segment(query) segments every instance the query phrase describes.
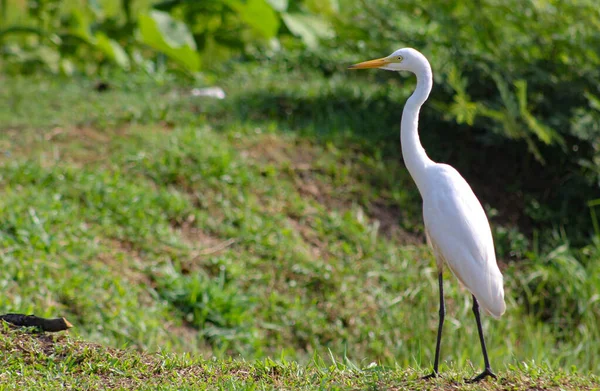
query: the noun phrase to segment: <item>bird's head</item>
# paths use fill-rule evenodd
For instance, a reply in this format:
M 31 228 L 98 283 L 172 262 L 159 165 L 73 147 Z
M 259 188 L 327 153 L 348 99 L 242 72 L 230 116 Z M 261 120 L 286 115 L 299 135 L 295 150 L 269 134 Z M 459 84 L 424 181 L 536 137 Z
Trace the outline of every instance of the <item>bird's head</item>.
M 424 62 L 428 63 L 424 56 L 418 51 L 412 48 L 403 48 L 395 51 L 389 56 L 373 60 L 371 60 L 355 64 L 350 66 L 349 69 L 361 69 L 376 68 L 393 71 L 409 71 L 413 73 L 417 73 L 417 71 L 423 67 Z

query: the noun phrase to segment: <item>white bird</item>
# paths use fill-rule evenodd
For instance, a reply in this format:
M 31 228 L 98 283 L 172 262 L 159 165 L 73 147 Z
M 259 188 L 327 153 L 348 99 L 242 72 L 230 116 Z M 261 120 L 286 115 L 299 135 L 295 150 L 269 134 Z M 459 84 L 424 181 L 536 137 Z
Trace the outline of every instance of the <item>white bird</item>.
M 427 155 L 420 142 L 418 132 L 418 117 L 420 109 L 430 94 L 434 82 L 430 64 L 424 55 L 412 48 L 402 48 L 383 58 L 362 62 L 351 66 L 350 69 L 376 68 L 393 71 L 409 71 L 416 75 L 417 81 L 416 89 L 406 102 L 401 119 L 401 143 L 404 162 L 418 188 L 423 200 L 423 215 L 428 243 L 432 247 L 437 263 L 440 299 L 439 322 L 437 337 L 435 359 L 432 373 L 424 378 L 436 377 L 438 373 L 441 337 L 445 313 L 442 272 L 444 261 L 456 277 L 473 295 L 473 311 L 476 321 L 486 369 L 470 381 L 475 383 L 489 376 L 496 378 L 490 367 L 479 314 L 479 304 L 488 313 L 498 319 L 505 311 L 503 277 L 497 265 L 490 226 L 482 206 L 466 180 L 451 166 L 434 162 Z

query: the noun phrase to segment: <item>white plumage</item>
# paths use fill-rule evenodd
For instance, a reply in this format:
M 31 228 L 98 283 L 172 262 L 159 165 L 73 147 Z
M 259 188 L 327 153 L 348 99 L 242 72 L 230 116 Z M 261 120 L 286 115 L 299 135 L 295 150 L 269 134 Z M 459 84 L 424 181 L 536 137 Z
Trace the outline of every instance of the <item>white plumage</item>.
M 445 262 L 459 280 L 473 295 L 473 308 L 484 358 L 485 370 L 471 381 L 479 381 L 489 376 L 495 377 L 489 363 L 479 313 L 479 304 L 487 312 L 498 319 L 506 310 L 504 299 L 503 279 L 496 262 L 493 240 L 489 224 L 481 204 L 464 178 L 451 166 L 434 162 L 428 157 L 420 143 L 418 132 L 418 119 L 420 109 L 430 94 L 433 84 L 433 77 L 428 60 L 417 49 L 405 48 L 394 52 L 390 56 L 353 65 L 351 69 L 377 68 L 394 71 L 408 71 L 416 74 L 417 84 L 414 92 L 407 101 L 403 111 L 401 125 L 401 137 L 402 153 L 406 166 L 417 185 L 423 200 L 423 214 L 428 242 L 433 249 L 437 261 L 440 296 L 440 316 L 433 373 L 425 378 L 437 377 L 442 329 L 445 313 L 442 270 Z
M 445 164 L 436 164 L 428 169 L 428 174 L 435 186 L 422 195 L 423 201 L 423 214 L 428 240 L 439 263 L 445 261 L 453 273 L 461 282 L 478 300 L 482 308 L 498 319 L 505 311 L 503 279 L 496 262 L 492 236 L 489 224 L 483 209 L 469 185 L 455 169 Z

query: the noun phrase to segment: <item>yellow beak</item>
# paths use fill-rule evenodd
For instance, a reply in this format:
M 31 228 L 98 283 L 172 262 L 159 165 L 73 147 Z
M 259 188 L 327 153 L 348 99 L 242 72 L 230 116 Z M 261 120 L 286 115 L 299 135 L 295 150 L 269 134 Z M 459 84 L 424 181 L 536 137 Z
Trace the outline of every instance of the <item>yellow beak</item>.
M 348 70 L 349 69 L 362 69 L 375 68 L 379 68 L 386 65 L 390 63 L 390 61 L 386 58 L 380 58 L 359 63 L 349 66 Z

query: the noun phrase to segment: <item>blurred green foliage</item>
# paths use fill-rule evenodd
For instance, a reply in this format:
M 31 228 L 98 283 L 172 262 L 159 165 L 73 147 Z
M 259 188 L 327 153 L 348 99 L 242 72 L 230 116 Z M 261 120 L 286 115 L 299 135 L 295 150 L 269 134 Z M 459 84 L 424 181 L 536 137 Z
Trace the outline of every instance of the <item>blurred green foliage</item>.
M 331 35 L 330 25 L 313 11 L 322 9 L 324 5 L 310 5 L 317 2 L 289 2 L 285 0 L 214 0 L 210 1 L 178 0 L 151 1 L 145 0 L 88 0 L 61 1 L 57 0 L 29 0 L 2 3 L 2 27 L 0 31 L 0 47 L 6 69 L 19 73 L 43 69 L 56 73 L 72 74 L 77 70 L 92 74 L 100 66 L 109 63 L 127 69 L 133 66 L 152 69 L 164 63 L 164 56 L 192 75 L 208 65 L 214 65 L 246 50 L 249 45 L 267 45 L 280 48 L 280 38 L 296 37 L 308 47 L 315 47 L 320 39 Z

